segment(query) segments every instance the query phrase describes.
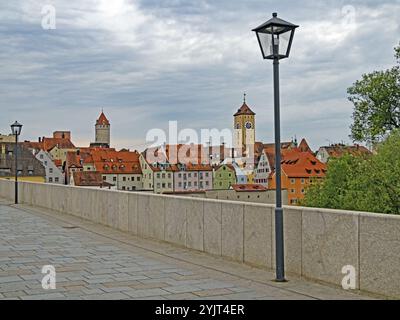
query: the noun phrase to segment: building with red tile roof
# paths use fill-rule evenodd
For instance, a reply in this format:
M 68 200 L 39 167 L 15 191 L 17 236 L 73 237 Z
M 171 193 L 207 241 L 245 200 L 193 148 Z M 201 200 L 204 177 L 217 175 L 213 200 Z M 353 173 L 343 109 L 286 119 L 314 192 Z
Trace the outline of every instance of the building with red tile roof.
M 76 171 L 78 172 L 73 172 L 73 174 L 71 178 L 71 185 L 85 187 L 111 188 L 113 185 L 104 181 L 101 173 L 99 172 L 85 171 Z
M 329 146 L 320 147 L 317 153 L 317 157 L 321 162 L 326 163 L 328 162 L 330 158 L 339 158 L 346 154 L 350 154 L 354 156 L 367 156 L 372 155 L 372 152 L 365 147 L 357 144 L 352 146 L 341 144 L 333 144 Z
M 311 152 L 303 152 L 298 148 L 286 151 L 283 155 L 282 162 L 282 189 L 287 189 L 288 195 L 288 203 L 293 205 L 297 204 L 299 200 L 303 199 L 306 191 L 307 186 L 317 180 L 325 178 L 327 170 L 327 166 L 316 158 Z M 269 174 L 268 181 L 268 189 L 276 189 L 276 184 L 275 173 L 274 171 Z
M 53 137 L 40 137 L 37 142 L 35 142 L 25 141 L 24 144 L 26 148 L 36 151 L 43 150 L 49 152 L 56 146 L 61 149 L 74 149 L 75 147 L 71 140 L 70 139 L 71 135 L 69 131 L 65 132 L 57 131 L 53 133 Z M 64 133 L 64 137 L 62 134 L 60 133 Z
M 143 186 L 142 177 L 142 172 L 139 159 L 140 154 L 136 151 L 131 152 L 126 150 L 122 151 L 117 151 L 112 148 L 91 148 L 82 159 L 82 154 L 76 156 L 81 164 L 83 171 L 91 171 L 100 173 L 104 181 L 115 186 L 117 190 L 125 190 L 129 191 L 142 190 Z
M 257 184 L 234 184 L 233 186 L 232 184 L 232 189 L 236 191 L 237 192 L 261 192 L 266 191 L 269 189 L 264 186 Z
M 95 128 L 95 142 L 90 144 L 91 147 L 97 147 L 110 148 L 110 123 L 103 111 L 102 111 L 99 117 L 96 121 Z

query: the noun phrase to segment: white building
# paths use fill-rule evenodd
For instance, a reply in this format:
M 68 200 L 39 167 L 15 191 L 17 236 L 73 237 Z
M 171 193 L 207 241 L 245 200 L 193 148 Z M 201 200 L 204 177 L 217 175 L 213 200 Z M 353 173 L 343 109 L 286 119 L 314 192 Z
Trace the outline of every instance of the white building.
M 40 150 L 35 156 L 42 164 L 45 169 L 46 175 L 46 183 L 64 184 L 64 175 L 61 169 L 58 167 L 56 165 L 53 161 L 49 153 L 43 150 Z

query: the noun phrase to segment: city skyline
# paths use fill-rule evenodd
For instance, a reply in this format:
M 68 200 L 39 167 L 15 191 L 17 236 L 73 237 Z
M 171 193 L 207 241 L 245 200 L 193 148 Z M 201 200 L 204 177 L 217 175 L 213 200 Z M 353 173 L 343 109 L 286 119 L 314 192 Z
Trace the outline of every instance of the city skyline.
M 198 130 L 205 128 L 232 128 L 232 115 L 242 104 L 243 92 L 247 92 L 247 102 L 257 115 L 256 140 L 267 142 L 273 142 L 273 127 L 272 66 L 261 59 L 255 36 L 250 30 L 269 17 L 272 11 L 278 11 L 281 16 L 300 25 L 293 47 L 291 59 L 282 62 L 282 140 L 289 140 L 293 137 L 306 137 L 313 149 L 331 142 L 349 142 L 352 105 L 346 98 L 346 89 L 366 72 L 387 68 L 394 64 L 393 50 L 400 29 L 396 13 L 400 8 L 399 1 L 349 1 L 330 1 L 320 5 L 307 0 L 300 5 L 284 1 L 277 5 L 270 2 L 252 1 L 228 5 L 223 1 L 216 3 L 201 1 L 191 4 L 180 1 L 115 1 L 111 4 L 106 1 L 88 1 L 83 4 L 76 1 L 55 1 L 57 26 L 55 30 L 43 30 L 41 26 L 43 1 L 17 1 L 0 5 L 5 28 L 2 32 L 4 71 L 0 79 L 2 95 L 0 129 L 1 134 L 9 134 L 9 124 L 16 120 L 24 124 L 22 140 L 35 140 L 40 136 L 48 136 L 55 130 L 70 130 L 77 145 L 85 146 L 94 140 L 94 122 L 103 107 L 111 123 L 111 144 L 117 148 L 143 149 L 146 131 L 155 128 L 167 129 L 169 120 L 178 122 L 180 129 L 188 127 Z M 376 28 L 385 21 L 385 34 L 376 33 Z

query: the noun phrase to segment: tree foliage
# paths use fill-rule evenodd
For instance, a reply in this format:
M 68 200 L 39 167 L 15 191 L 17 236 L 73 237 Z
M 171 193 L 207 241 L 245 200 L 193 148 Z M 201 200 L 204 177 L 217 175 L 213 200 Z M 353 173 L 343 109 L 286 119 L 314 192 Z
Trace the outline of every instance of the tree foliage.
M 313 207 L 318 207 L 395 214 L 400 214 L 400 130 L 395 130 L 389 136 L 379 147 L 376 155 L 365 157 L 357 157 L 349 154 L 337 159 L 331 159 L 328 164 L 328 169 L 326 179 L 319 183 L 313 184 L 308 188 L 304 199 L 302 205 Z
M 354 104 L 353 121 L 351 128 L 351 138 L 355 141 L 377 142 L 385 138 L 391 131 L 400 127 L 400 45 L 394 49 L 398 65 L 388 70 L 382 71 L 376 71 L 372 73 L 363 75 L 361 80 L 354 83 L 352 87 L 348 88 L 349 100 Z

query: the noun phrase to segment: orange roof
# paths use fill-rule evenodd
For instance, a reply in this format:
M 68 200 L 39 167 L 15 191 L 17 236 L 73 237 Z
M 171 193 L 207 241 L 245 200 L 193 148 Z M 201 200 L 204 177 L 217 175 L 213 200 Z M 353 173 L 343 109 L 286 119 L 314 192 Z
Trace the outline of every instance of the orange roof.
M 372 154 L 371 153 L 366 147 L 358 145 L 350 146 L 346 146 L 342 144 L 336 144 L 328 147 L 324 147 L 328 153 L 330 157 L 340 157 L 347 153 L 351 154 L 355 156 L 368 155 Z
M 140 165 L 139 158 L 139 153 L 136 151 L 132 152 L 128 151 L 116 151 L 115 149 L 95 148 L 90 151 L 90 157 L 86 157 L 85 163 L 91 164 L 95 167 L 96 171 L 100 172 L 104 174 L 141 174 L 142 172 Z
M 232 186 L 233 190 L 234 190 L 237 192 L 252 192 L 263 191 L 267 191 L 267 188 L 261 185 L 255 184 L 235 184 L 233 185 Z
M 112 185 L 104 181 L 100 172 L 80 171 L 76 171 L 78 172 L 73 172 L 74 184 L 77 186 L 97 186 L 101 187 L 106 186 L 110 186 Z
M 284 155 L 282 162 L 282 169 L 289 178 L 293 177 L 294 178 L 299 177 L 303 178 L 310 177 L 325 177 L 327 169 L 326 165 L 318 160 L 312 153 L 308 152 L 303 152 L 297 148 L 286 152 Z
M 300 143 L 298 148 L 303 152 L 312 152 L 312 151 L 307 142 L 304 138 L 303 138 Z
M 64 138 L 51 138 L 43 137 L 40 142 L 32 142 L 28 141 L 24 142 L 24 145 L 28 148 L 38 149 L 46 151 L 49 151 L 56 147 L 64 149 L 74 149 L 75 147 L 73 143 L 68 139 Z
M 255 115 L 255 114 L 245 102 L 243 104 L 234 115 L 234 116 L 243 115 Z
M 103 112 L 102 111 L 99 117 L 96 122 L 96 125 L 110 125 L 109 120 L 108 120 Z

